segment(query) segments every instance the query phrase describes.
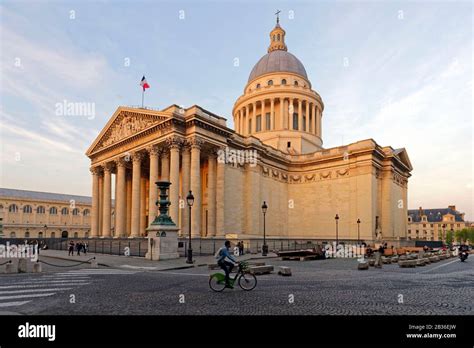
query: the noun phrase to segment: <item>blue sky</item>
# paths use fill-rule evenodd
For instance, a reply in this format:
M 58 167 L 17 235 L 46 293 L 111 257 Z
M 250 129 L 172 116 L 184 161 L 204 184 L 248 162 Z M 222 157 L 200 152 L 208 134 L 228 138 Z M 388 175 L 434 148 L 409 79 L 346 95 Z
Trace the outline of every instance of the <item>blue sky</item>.
M 146 93 L 145 102 L 148 106 L 162 108 L 174 103 L 186 107 L 197 104 L 228 119 L 228 126 L 233 128 L 231 112 L 234 101 L 240 96 L 253 66 L 266 51 L 269 41 L 268 35 L 275 22 L 274 10 L 281 9 L 281 24 L 286 31 L 287 48 L 302 61 L 315 90 L 321 95 L 325 104 L 323 119 L 323 139 L 325 148 L 371 138 L 383 146 L 406 147 L 414 168 L 409 184 L 409 208 L 457 206 L 470 219 L 474 218 L 473 206 L 472 17 L 472 2 L 394 1 L 390 2 L 326 1 L 167 1 L 2 1 L 0 7 L 0 42 L 1 56 L 0 85 L 1 187 L 90 195 L 89 161 L 84 153 L 113 113 L 118 105 L 139 105 L 141 101 L 140 78 L 145 74 L 151 87 Z M 55 104 L 64 101 L 95 103 L 95 117 L 55 115 Z M 239 65 L 233 66 L 237 57 Z

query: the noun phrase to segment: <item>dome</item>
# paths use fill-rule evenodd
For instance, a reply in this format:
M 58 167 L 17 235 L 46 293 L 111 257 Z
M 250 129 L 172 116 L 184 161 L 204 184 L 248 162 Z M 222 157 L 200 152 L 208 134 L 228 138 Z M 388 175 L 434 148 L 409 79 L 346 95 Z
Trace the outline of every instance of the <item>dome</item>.
M 248 82 L 260 76 L 268 73 L 277 72 L 289 72 L 301 75 L 305 78 L 308 79 L 305 68 L 298 58 L 297 58 L 292 54 L 286 51 L 282 50 L 275 50 L 270 52 L 261 58 L 254 67 L 251 72 L 249 77 Z

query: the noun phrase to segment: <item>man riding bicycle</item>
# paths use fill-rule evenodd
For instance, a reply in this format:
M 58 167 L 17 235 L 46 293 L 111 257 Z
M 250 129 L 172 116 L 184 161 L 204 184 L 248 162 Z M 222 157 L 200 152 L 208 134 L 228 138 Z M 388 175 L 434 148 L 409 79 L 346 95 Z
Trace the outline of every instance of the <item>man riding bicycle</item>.
M 225 287 L 233 289 L 233 287 L 230 283 L 230 278 L 229 276 L 233 268 L 235 263 L 239 263 L 232 256 L 229 252 L 230 247 L 231 245 L 230 241 L 226 240 L 224 244 L 224 247 L 220 248 L 219 252 L 217 254 L 217 264 L 224 270 L 225 274 Z M 233 263 L 225 260 L 228 259 L 233 262 Z

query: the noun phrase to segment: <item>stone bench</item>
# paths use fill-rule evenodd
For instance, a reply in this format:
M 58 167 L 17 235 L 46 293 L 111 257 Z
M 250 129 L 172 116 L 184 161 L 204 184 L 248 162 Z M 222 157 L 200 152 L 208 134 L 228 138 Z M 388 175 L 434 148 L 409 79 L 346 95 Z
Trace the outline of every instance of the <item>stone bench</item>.
M 359 261 L 358 264 L 358 270 L 368 270 L 369 268 L 369 262 L 365 261 Z
M 422 259 L 417 259 L 416 262 L 416 266 L 425 266 L 426 264 L 426 259 L 424 258 L 420 258 Z
M 249 272 L 252 274 L 256 275 L 269 274 L 272 272 L 273 272 L 274 268 L 272 265 L 266 265 L 264 266 L 253 266 L 249 268 Z
M 403 260 L 405 261 L 398 261 L 399 267 L 405 268 L 406 267 L 416 267 L 417 260 Z
M 280 266 L 279 269 L 278 274 L 282 276 L 290 276 L 292 275 L 291 268 L 289 267 L 284 266 Z

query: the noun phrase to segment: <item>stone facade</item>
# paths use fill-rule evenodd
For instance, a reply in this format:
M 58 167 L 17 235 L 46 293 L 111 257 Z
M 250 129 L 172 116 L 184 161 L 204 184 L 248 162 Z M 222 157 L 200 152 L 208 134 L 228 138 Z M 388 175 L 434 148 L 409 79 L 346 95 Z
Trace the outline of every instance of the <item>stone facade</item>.
M 452 205 L 447 208 L 439 209 L 424 209 L 420 206 L 419 209 L 408 210 L 408 238 L 415 240 L 430 240 L 434 241 L 441 240 L 445 242 L 446 232 L 451 231 L 457 231 L 465 228 L 469 228 L 470 224 L 464 220 L 465 214 L 456 210 L 456 206 Z
M 180 229 L 180 235 L 188 235 L 189 215 L 185 199 L 190 189 L 195 198 L 191 218 L 191 235 L 197 237 L 211 237 L 262 238 L 263 232 L 262 202 L 267 201 L 266 232 L 267 237 L 312 238 L 335 239 L 335 214 L 339 215 L 339 239 L 358 239 L 357 219 L 360 219 L 360 238 L 370 242 L 377 239 L 396 240 L 407 238 L 407 184 L 412 168 L 406 150 L 379 146 L 374 140 L 369 139 L 334 148 L 323 149 L 321 121 L 324 105 L 318 93 L 312 90 L 304 68 L 297 58 L 287 52 L 283 30 L 278 24 L 270 34 L 271 42 L 268 56 L 256 65 L 242 96 L 238 98 L 233 108 L 234 130 L 227 127 L 226 119 L 195 105 L 185 109 L 172 105 L 162 110 L 153 110 L 120 106 L 85 154 L 91 159 L 92 187 L 92 209 L 91 236 L 109 235 L 111 223 L 107 217 L 111 200 L 110 181 L 115 179 L 117 208 L 115 236 L 137 237 L 146 235 L 146 228 L 156 216 L 156 180 L 170 180 L 170 215 Z
M 91 219 L 91 197 L 49 193 L 0 188 L 0 216 L 3 226 L 3 237 L 8 238 L 35 238 L 88 237 L 91 229 L 90 223 Z M 114 229 L 112 225 L 109 229 Z

